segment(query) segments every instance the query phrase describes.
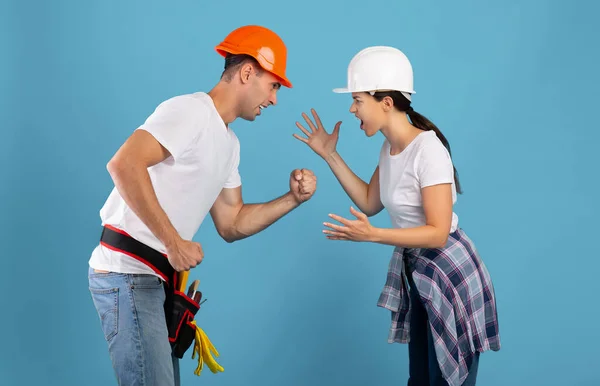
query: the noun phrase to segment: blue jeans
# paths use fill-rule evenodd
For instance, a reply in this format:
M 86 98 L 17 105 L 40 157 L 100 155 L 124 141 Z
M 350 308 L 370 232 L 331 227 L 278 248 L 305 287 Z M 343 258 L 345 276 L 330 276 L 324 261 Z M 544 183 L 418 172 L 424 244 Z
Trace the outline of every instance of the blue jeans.
M 98 273 L 90 268 L 88 273 L 89 289 L 101 323 L 101 328 L 108 346 L 108 350 L 119 386 L 180 386 L 179 363 L 178 358 L 174 357 L 170 346 L 164 312 L 165 293 L 162 280 L 152 275 L 109 273 Z
M 407 268 L 407 276 L 409 283 L 409 289 L 411 305 L 410 337 L 409 348 L 409 375 L 408 386 L 449 386 L 443 377 L 437 361 L 431 330 L 428 321 L 427 313 L 423 305 L 411 275 Z M 469 369 L 469 374 L 461 386 L 475 386 L 478 368 L 479 357 L 480 353 L 476 352 L 473 358 L 473 361 Z

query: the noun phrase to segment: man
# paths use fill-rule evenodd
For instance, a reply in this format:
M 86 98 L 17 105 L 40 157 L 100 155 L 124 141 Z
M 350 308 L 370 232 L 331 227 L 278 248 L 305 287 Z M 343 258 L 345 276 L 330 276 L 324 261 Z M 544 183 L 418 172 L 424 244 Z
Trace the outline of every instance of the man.
M 239 141 L 228 125 L 238 118 L 253 121 L 263 109 L 275 104 L 280 86 L 293 87 L 285 74 L 287 55 L 286 47 L 280 37 L 268 29 L 258 26 L 244 26 L 230 33 L 216 49 L 225 59 L 225 68 L 220 80 L 212 90 L 174 97 L 163 102 L 127 140 L 106 166 L 116 185 L 100 212 L 103 228 L 101 243 L 94 250 L 90 259 L 89 281 L 91 294 L 99 315 L 119 385 L 179 385 L 179 360 L 172 354 L 163 308 L 170 277 L 164 272 L 171 268 L 176 273 L 196 267 L 204 259 L 202 245 L 192 240 L 206 215 L 210 213 L 219 235 L 229 243 L 260 232 L 310 198 L 316 190 L 316 177 L 309 170 L 295 170 L 290 174 L 289 192 L 267 203 L 249 204 L 243 202 L 239 171 Z M 161 267 L 161 261 L 150 262 L 146 257 L 157 253 L 169 263 Z

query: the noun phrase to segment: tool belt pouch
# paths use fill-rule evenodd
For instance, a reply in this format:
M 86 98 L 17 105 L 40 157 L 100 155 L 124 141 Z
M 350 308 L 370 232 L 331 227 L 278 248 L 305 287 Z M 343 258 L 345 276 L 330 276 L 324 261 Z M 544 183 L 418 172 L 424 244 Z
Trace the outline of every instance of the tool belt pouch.
M 183 293 L 178 291 L 174 291 L 170 294 L 171 300 L 166 302 L 167 306 L 165 311 L 169 336 L 170 341 L 173 353 L 177 358 L 182 358 L 185 353 L 195 339 L 196 331 L 196 327 L 192 322 L 200 307 L 199 304 Z

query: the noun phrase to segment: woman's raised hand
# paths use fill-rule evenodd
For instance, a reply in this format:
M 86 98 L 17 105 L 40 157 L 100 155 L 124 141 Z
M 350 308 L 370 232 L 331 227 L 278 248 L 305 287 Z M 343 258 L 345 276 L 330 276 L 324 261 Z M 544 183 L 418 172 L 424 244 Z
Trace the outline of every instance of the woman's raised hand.
M 318 115 L 314 109 L 310 109 L 315 120 L 314 124 L 305 112 L 302 115 L 310 129 L 306 129 L 303 125 L 296 121 L 296 126 L 305 134 L 307 138 L 305 138 L 297 134 L 292 134 L 295 138 L 305 143 L 317 154 L 325 160 L 330 156 L 336 152 L 336 147 L 339 136 L 339 130 L 341 125 L 341 121 L 337 122 L 331 134 L 328 134 L 324 128 Z

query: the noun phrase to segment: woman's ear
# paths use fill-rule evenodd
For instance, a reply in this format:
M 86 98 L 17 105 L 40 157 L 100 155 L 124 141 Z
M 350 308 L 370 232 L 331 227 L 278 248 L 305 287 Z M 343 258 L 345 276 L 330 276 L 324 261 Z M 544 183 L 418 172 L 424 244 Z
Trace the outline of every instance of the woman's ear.
M 394 103 L 392 98 L 388 96 L 385 96 L 381 102 L 384 110 L 386 112 L 387 112 L 393 109 Z

